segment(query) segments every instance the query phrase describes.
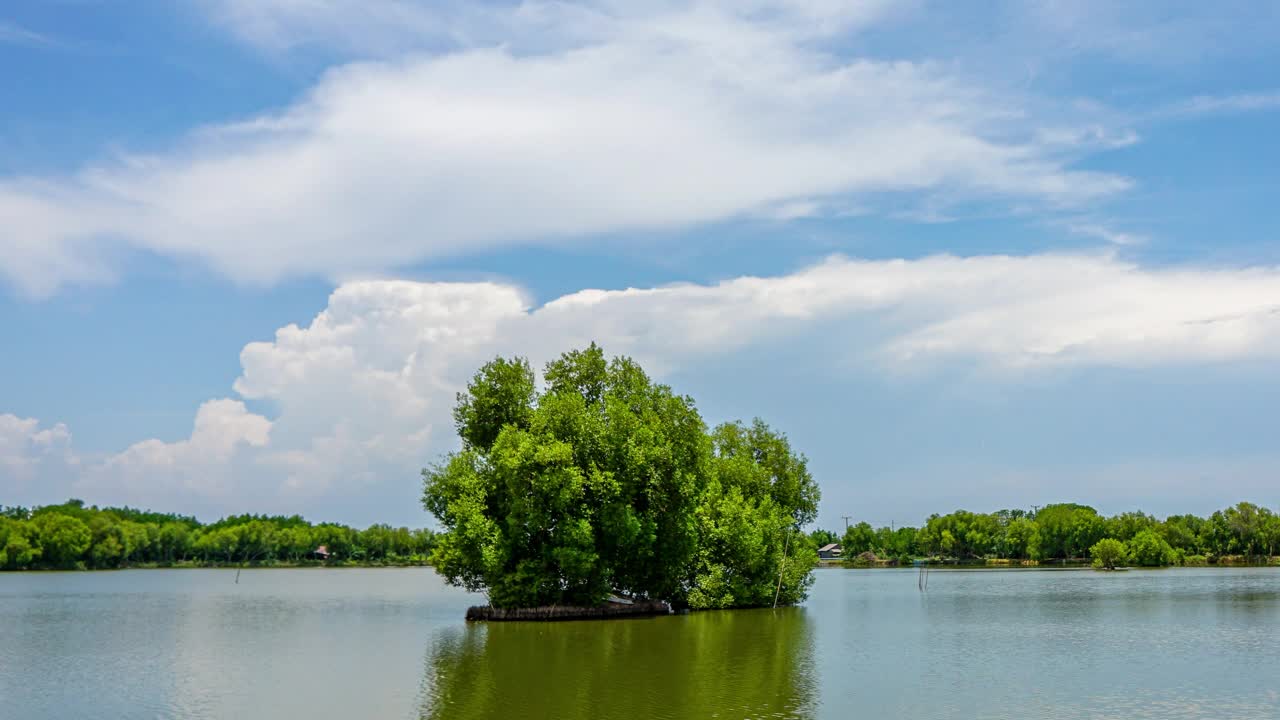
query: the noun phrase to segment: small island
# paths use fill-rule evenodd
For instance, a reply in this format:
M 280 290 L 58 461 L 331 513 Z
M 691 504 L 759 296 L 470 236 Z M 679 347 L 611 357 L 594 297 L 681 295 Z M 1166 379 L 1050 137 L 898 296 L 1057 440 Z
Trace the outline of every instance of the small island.
M 793 451 L 786 437 L 758 419 L 749 424 L 734 421 L 709 429 L 691 399 L 655 382 L 630 357 L 607 358 L 596 344 L 566 353 L 545 366 L 541 389 L 527 359 L 499 357 L 481 367 L 458 400 L 453 414 L 462 447 L 425 470 L 423 503 L 443 527 L 429 560 L 448 583 L 487 595 L 488 608 L 472 608 L 471 619 L 553 619 L 619 617 L 674 610 L 764 607 L 799 603 L 807 596 L 818 555 L 800 528 L 816 519 L 820 493 L 803 456 Z

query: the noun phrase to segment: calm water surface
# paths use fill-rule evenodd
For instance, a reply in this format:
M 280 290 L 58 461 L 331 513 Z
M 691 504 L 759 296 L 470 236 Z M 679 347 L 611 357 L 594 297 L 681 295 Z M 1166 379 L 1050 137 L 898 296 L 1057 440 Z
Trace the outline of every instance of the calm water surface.
M 466 625 L 460 618 L 476 597 L 445 587 L 429 569 L 341 570 L 245 570 L 237 586 L 232 570 L 168 570 L 51 574 L 0 574 L 0 718 L 20 720 L 79 718 L 392 718 L 623 718 L 645 720 L 700 718 L 1174 718 L 1280 718 L 1280 571 L 1264 569 L 1194 569 L 1120 573 L 1007 571 L 933 572 L 927 594 L 918 592 L 915 571 L 820 570 L 810 599 L 802 608 L 698 614 L 656 619 L 582 623 Z

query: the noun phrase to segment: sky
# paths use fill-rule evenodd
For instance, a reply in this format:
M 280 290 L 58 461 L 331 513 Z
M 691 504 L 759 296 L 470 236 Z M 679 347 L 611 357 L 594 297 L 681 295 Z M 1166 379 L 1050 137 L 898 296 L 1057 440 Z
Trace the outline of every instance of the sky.
M 787 434 L 823 489 L 820 525 L 840 529 L 846 516 L 878 524 L 919 524 L 929 513 L 1084 502 L 1104 512 L 1205 513 L 1244 500 L 1279 507 L 1280 307 L 1280 5 L 1251 2 L 998 2 L 707 0 L 702 2 L 319 0 L 9 0 L 0 14 L 0 505 L 82 500 L 216 517 L 236 512 L 302 513 L 315 520 L 425 526 L 419 470 L 457 447 L 449 410 L 474 369 L 496 355 L 523 355 L 536 366 L 594 340 L 695 400 L 708 423 L 760 417 Z

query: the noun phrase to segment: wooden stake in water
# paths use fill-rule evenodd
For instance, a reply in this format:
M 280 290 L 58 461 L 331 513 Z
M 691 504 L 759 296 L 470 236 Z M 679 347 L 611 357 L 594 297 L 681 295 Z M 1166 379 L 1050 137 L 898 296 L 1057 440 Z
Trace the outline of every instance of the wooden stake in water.
M 778 603 L 785 565 L 789 544 L 790 532 L 788 532 L 784 542 L 784 551 L 782 561 L 780 568 L 779 577 L 773 605 L 773 608 L 776 609 Z

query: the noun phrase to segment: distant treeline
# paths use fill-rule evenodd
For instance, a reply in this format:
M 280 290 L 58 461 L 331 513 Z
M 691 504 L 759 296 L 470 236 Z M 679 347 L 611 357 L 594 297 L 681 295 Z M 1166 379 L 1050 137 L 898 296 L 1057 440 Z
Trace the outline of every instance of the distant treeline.
M 134 566 L 303 564 L 323 559 L 316 551 L 323 545 L 327 556 L 323 561 L 339 564 L 424 564 L 436 541 L 433 531 L 374 525 L 363 531 L 333 523 L 313 524 L 298 516 L 237 515 L 206 525 L 189 516 L 124 508 L 86 506 L 78 499 L 63 504 L 29 508 L 0 506 L 0 569 L 107 569 Z
M 848 527 L 842 537 L 826 529 L 810 532 L 811 542 L 818 546 L 839 541 L 846 564 L 901 563 L 924 557 L 964 561 L 984 561 L 998 559 L 1059 562 L 1093 559 L 1093 547 L 1106 538 L 1123 543 L 1123 561 L 1139 566 L 1193 565 L 1226 562 L 1265 562 L 1280 549 L 1280 514 L 1244 501 L 1205 518 L 1189 514 L 1171 516 L 1163 520 L 1139 511 L 1104 517 L 1091 507 L 1077 504 L 1052 504 L 1034 511 L 1006 510 L 986 514 L 963 511 L 930 516 L 922 527 L 874 528 L 864 521 Z

